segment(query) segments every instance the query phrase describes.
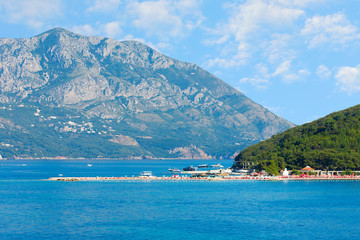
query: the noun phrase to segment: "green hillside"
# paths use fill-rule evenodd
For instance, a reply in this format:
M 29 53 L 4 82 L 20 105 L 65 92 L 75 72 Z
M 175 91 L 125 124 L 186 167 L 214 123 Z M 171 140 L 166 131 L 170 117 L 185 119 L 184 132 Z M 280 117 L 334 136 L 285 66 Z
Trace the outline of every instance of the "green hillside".
M 288 130 L 282 133 L 276 135 L 265 141 L 259 143 L 243 150 L 239 154 L 235 159 L 234 168 L 241 168 L 244 162 L 248 162 L 252 163 L 259 169 L 264 169 L 272 173 L 278 173 L 280 169 L 286 168 L 293 169 L 299 169 L 308 165 L 316 169 L 331 170 L 360 170 L 360 104 L 353 107 L 342 111 L 336 112 L 318 120 Z

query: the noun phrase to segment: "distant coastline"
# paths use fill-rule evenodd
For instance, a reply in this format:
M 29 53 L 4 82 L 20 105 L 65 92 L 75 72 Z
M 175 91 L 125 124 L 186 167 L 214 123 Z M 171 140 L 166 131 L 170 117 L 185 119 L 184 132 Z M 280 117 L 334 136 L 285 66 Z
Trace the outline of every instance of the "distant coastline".
M 15 158 L 1 158 L 0 161 L 13 160 L 182 160 L 203 161 L 215 161 L 213 160 L 220 161 L 226 161 L 233 160 L 235 159 L 227 158 L 229 159 L 223 158 L 174 158 L 145 158 L 139 157 L 119 158 L 97 158 L 73 157 L 75 158 L 69 157 L 60 157 L 62 158 L 56 157 L 46 157 L 36 158 L 30 157 L 26 158 L 22 157 L 17 157 Z

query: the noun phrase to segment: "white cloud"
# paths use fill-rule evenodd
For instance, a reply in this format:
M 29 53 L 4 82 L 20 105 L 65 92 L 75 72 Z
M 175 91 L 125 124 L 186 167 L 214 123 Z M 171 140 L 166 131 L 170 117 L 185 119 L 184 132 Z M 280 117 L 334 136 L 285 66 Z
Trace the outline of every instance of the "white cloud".
M 339 90 L 347 93 L 351 95 L 357 92 L 360 92 L 360 65 L 355 66 L 357 67 L 350 67 L 346 66 L 340 68 L 335 76 L 335 78 L 337 81 L 336 85 L 339 89 Z
M 62 14 L 62 6 L 60 0 L 54 0 L 50 1 L 46 0 L 14 0 L 10 1 L 6 0 L 0 0 L 0 4 L 2 13 L 1 14 L 3 18 L 10 22 L 15 23 L 24 23 L 32 27 L 37 28 L 41 28 L 45 24 L 46 20 L 51 19 L 58 16 Z
M 220 56 L 216 58 L 208 60 L 204 65 L 210 68 L 212 67 L 219 66 L 223 68 L 228 68 L 237 67 L 245 64 L 246 60 L 249 56 L 248 48 L 249 48 L 248 44 L 244 42 L 240 42 L 242 43 L 238 43 L 238 45 L 234 47 L 231 45 L 222 48 Z M 230 54 L 234 54 L 230 57 L 226 57 Z
M 311 72 L 309 70 L 305 69 L 301 69 L 299 70 L 298 71 L 298 75 L 301 77 L 307 77 L 311 75 Z
M 239 59 L 236 57 L 235 57 L 231 59 L 223 58 L 216 58 L 208 60 L 204 65 L 210 68 L 213 67 L 218 66 L 222 68 L 230 68 L 239 66 L 245 64 L 245 61 L 243 59 Z
M 232 12 L 227 24 L 224 26 L 225 31 L 229 32 L 234 35 L 236 40 L 242 40 L 246 39 L 253 33 L 257 33 L 260 28 L 287 26 L 291 25 L 293 21 L 297 19 L 301 16 L 305 14 L 303 10 L 298 8 L 292 7 L 287 4 L 287 1 L 275 1 L 253 0 L 249 0 L 242 4 L 238 5 L 232 4 L 228 6 Z
M 111 22 L 104 24 L 97 24 L 95 27 L 89 24 L 81 25 L 76 25 L 72 27 L 72 30 L 77 33 L 90 36 L 98 35 L 105 36 L 113 38 L 119 37 L 123 32 L 121 28 L 121 26 L 120 22 L 114 21 L 115 22 Z
M 260 63 L 256 65 L 256 71 L 267 78 L 269 77 L 269 73 L 268 73 L 269 71 L 268 66 L 262 63 Z
M 98 33 L 98 31 L 93 28 L 90 24 L 85 24 L 87 25 L 77 25 L 73 27 L 72 26 L 72 30 L 76 33 L 78 33 L 84 35 L 90 36 L 97 35 Z
M 264 50 L 263 52 L 265 56 L 266 56 L 269 63 L 274 64 L 288 60 L 292 60 L 296 57 L 296 53 L 295 51 L 291 49 L 289 45 L 294 41 L 294 37 L 289 34 L 282 34 L 274 33 L 269 41 L 265 41 L 263 45 Z
M 306 79 L 307 77 L 311 75 L 311 72 L 306 69 L 301 69 L 295 72 L 290 72 L 286 74 L 283 75 L 283 81 L 286 83 L 292 83 L 296 81 L 302 81 Z
M 310 5 L 318 4 L 318 5 L 323 3 L 327 1 L 325 0 L 273 0 L 273 1 L 277 2 L 276 1 L 288 6 L 300 8 L 304 8 L 309 6 Z
M 231 35 L 225 35 L 217 39 L 207 39 L 203 40 L 203 44 L 207 46 L 217 45 L 226 43 L 229 40 L 230 36 Z
M 188 34 L 192 30 L 200 25 L 203 19 L 202 15 L 198 9 L 202 1 L 177 0 L 179 1 L 161 0 L 156 0 L 152 1 L 132 1 L 127 4 L 127 16 L 130 18 L 133 25 L 138 28 L 146 31 L 147 35 L 154 35 L 164 39 L 182 37 Z
M 87 11 L 92 12 L 107 12 L 116 10 L 116 9 L 120 6 L 121 2 L 120 0 L 96 0 L 92 3 L 94 4 L 88 8 Z
M 289 60 L 287 60 L 285 61 L 280 64 L 272 75 L 272 76 L 276 76 L 284 74 L 289 72 L 290 70 L 291 65 L 291 61 Z
M 144 40 L 146 39 L 134 37 L 133 35 L 129 34 L 125 36 L 120 39 L 119 41 L 136 41 L 144 44 L 154 49 L 154 50 L 159 51 L 158 47 L 151 42 Z
M 173 45 L 170 44 L 166 42 L 160 42 L 156 44 L 157 48 L 161 49 L 162 50 L 167 50 L 172 49 Z
M 260 63 L 255 66 L 256 72 L 256 73 L 254 77 L 249 77 L 243 78 L 238 82 L 241 84 L 245 84 L 247 83 L 259 90 L 263 90 L 267 89 L 271 84 L 270 79 L 271 75 L 267 72 L 269 71 L 268 68 L 265 64 Z
M 305 27 L 301 30 L 301 34 L 305 36 L 309 36 L 310 40 L 308 42 L 310 48 L 316 47 L 324 44 L 341 45 L 351 41 L 360 39 L 359 29 L 354 25 L 353 26 L 343 13 L 337 13 L 332 15 L 320 16 L 314 16 L 313 18 L 306 20 Z
M 325 65 L 320 65 L 317 69 L 316 73 L 319 78 L 323 79 L 327 79 L 331 77 L 332 73 Z
M 302 7 L 306 7 L 311 4 L 320 4 L 326 2 L 326 0 L 288 0 L 286 1 L 292 2 L 295 6 Z
M 302 69 L 298 70 L 297 71 L 292 69 L 292 62 L 291 60 L 287 60 L 283 62 L 278 66 L 273 74 L 271 74 L 271 77 L 281 77 L 282 81 L 286 83 L 292 83 L 296 81 L 300 81 L 305 79 L 312 74 L 311 73 L 311 72 L 306 69 Z
M 265 90 L 269 87 L 270 83 L 269 79 L 263 78 L 259 76 L 255 75 L 257 76 L 250 78 L 243 78 L 239 80 L 240 84 L 243 84 L 248 83 L 252 86 L 259 90 Z
M 110 22 L 104 25 L 103 28 L 106 35 L 106 36 L 114 38 L 122 34 L 122 30 L 120 26 L 120 22 L 116 21 L 112 21 L 114 22 Z
M 291 38 L 290 34 L 283 34 L 277 33 L 271 35 L 272 43 L 268 36 L 269 32 L 274 31 L 282 32 L 285 30 L 289 30 L 300 17 L 305 16 L 305 12 L 292 1 L 286 0 L 276 0 L 272 1 L 260 0 L 248 0 L 241 3 L 224 4 L 229 13 L 229 17 L 224 24 L 218 24 L 216 31 L 208 31 L 219 36 L 217 39 L 208 40 L 203 42 L 208 45 L 215 44 L 233 49 L 228 54 L 211 61 L 212 66 L 216 64 L 221 67 L 226 66 L 238 66 L 249 60 L 253 55 L 258 53 L 265 54 L 272 63 L 288 59 L 292 59 L 291 55 L 295 53 L 283 45 Z M 227 65 L 226 61 L 230 62 Z
M 296 70 L 292 69 L 292 60 L 286 60 L 277 67 L 273 73 L 269 73 L 269 66 L 264 63 L 260 63 L 255 66 L 254 76 L 242 78 L 239 82 L 241 84 L 249 84 L 259 90 L 265 90 L 271 85 L 274 80 L 279 79 L 283 82 L 289 84 L 298 81 L 303 81 L 312 74 L 306 69 Z

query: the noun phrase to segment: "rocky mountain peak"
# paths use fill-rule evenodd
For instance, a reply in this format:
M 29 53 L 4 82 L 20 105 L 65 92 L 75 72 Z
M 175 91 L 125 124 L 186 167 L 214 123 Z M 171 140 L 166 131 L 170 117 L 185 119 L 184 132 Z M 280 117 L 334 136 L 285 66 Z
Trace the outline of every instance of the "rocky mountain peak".
M 114 121 L 119 124 L 118 129 L 123 129 L 114 132 L 107 138 L 112 139 L 116 136 L 124 136 L 124 139 L 133 139 L 139 143 L 136 147 L 147 150 L 146 145 L 156 141 L 162 129 L 167 129 L 163 138 L 177 139 L 170 144 L 167 139 L 165 146 L 158 147 L 171 155 L 173 149 L 194 146 L 210 156 L 215 154 L 206 151 L 216 151 L 213 144 L 218 144 L 227 149 L 225 155 L 233 154 L 236 149 L 268 137 L 275 133 L 285 130 L 293 125 L 252 101 L 241 93 L 208 72 L 193 64 L 180 61 L 164 55 L 140 42 L 132 41 L 118 41 L 108 38 L 83 36 L 61 28 L 56 28 L 29 39 L 0 39 L 0 104 L 20 104 L 41 106 L 45 108 L 70 109 L 78 111 L 81 116 L 91 119 L 95 122 L 104 121 Z M 145 135 L 150 139 L 145 144 L 137 138 Z M 205 143 L 206 136 L 215 143 Z

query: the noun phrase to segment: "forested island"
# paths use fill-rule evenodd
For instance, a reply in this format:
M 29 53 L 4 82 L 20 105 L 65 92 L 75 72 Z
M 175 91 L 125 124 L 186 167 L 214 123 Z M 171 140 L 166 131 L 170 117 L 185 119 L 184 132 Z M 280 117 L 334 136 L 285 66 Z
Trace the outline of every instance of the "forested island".
M 278 174 L 280 170 L 286 168 L 295 170 L 300 169 L 306 166 L 310 166 L 316 169 L 329 170 L 360 170 L 360 104 L 345 110 L 333 113 L 325 117 L 309 123 L 296 127 L 290 129 L 282 133 L 275 135 L 269 139 L 247 148 L 239 153 L 235 159 L 234 168 L 241 168 L 245 163 L 255 167 L 258 170 L 265 170 L 269 173 Z

